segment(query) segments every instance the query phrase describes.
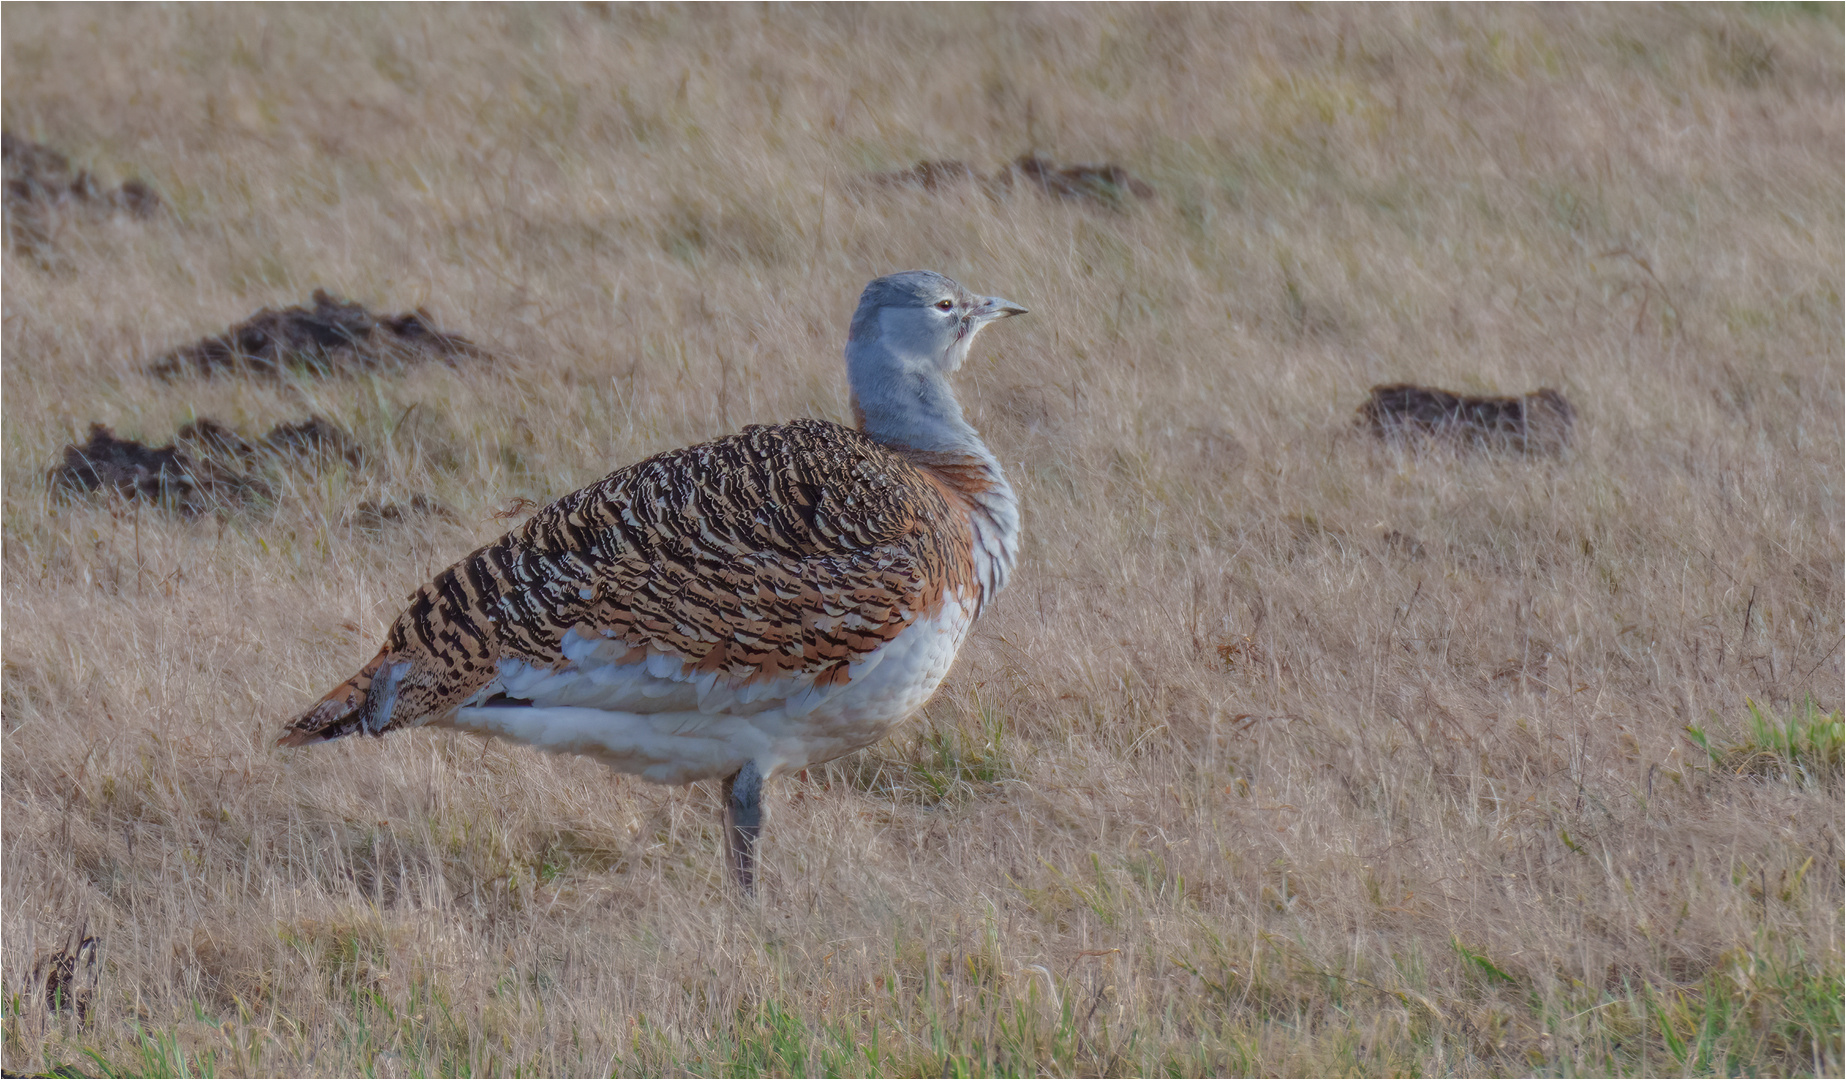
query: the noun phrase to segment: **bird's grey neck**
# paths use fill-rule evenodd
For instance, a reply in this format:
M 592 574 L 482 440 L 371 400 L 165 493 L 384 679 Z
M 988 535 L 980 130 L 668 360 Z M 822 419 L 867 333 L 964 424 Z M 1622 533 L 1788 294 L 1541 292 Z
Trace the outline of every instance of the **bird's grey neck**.
M 954 476 L 956 489 L 978 505 L 984 491 L 995 488 L 995 497 L 1011 501 L 1013 494 L 998 461 L 974 429 L 966 421 L 945 377 L 933 373 L 916 379 L 880 381 L 864 387 L 854 379 L 853 408 L 858 425 L 869 437 L 917 462 Z
M 858 363 L 849 349 L 849 372 L 856 421 L 867 435 L 931 471 L 970 505 L 980 609 L 992 601 L 1004 584 L 1019 551 L 1020 519 L 1017 497 L 997 459 L 964 417 L 945 376 L 934 370 L 893 372 L 899 365 Z
M 978 434 L 966 421 L 946 377 L 937 372 L 893 371 L 888 367 L 857 371 L 858 365 L 849 365 L 855 413 L 861 429 L 874 439 L 891 447 L 941 454 L 980 454 L 986 450 Z

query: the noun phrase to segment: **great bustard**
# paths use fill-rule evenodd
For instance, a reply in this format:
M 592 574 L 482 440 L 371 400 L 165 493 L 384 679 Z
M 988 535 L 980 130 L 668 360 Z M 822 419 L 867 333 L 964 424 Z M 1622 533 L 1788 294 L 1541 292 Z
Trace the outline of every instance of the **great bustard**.
M 668 785 L 722 776 L 728 856 L 739 885 L 752 889 L 763 784 L 778 774 L 839 757 L 875 741 L 924 704 L 943 680 L 973 621 L 1004 586 L 1021 538 L 1017 499 L 997 460 L 964 418 L 949 383 L 983 325 L 1026 310 L 1009 300 L 974 295 L 940 273 L 911 271 L 874 279 L 865 289 L 851 323 L 845 357 L 858 431 L 814 419 L 767 426 L 648 458 L 556 501 L 510 533 L 470 554 L 415 592 L 372 661 L 289 724 L 280 742 L 288 747 L 418 725 L 446 726 L 599 759 L 616 770 Z

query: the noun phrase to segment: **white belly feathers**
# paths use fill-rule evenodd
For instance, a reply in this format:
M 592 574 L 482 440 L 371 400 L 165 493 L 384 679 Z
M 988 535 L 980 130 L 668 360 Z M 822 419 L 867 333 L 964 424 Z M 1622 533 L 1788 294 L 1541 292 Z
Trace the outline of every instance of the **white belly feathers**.
M 669 785 L 727 775 L 753 760 L 766 777 L 832 759 L 872 743 L 926 702 L 946 675 L 973 619 L 972 598 L 947 597 L 934 618 L 922 618 L 849 668 L 846 682 L 816 687 L 812 674 L 742 683 L 717 673 L 687 672 L 678 656 L 655 651 L 642 663 L 616 664 L 628 647 L 618 642 L 584 638 L 569 630 L 561 643 L 566 664 L 555 668 L 502 659 L 497 679 L 460 705 L 442 725 L 523 742 L 545 751 L 591 755 L 617 770 Z M 502 695 L 532 704 L 487 704 Z

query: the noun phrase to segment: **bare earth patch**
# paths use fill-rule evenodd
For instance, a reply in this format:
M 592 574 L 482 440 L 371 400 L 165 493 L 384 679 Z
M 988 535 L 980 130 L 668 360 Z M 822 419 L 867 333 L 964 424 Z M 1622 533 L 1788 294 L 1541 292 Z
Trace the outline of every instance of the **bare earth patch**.
M 321 290 L 315 290 L 312 307 L 265 308 L 225 332 L 172 351 L 149 364 L 148 373 L 164 379 L 192 375 L 237 374 L 275 377 L 289 372 L 314 376 L 345 375 L 403 367 L 431 361 L 454 362 L 486 355 L 466 337 L 437 330 L 430 315 L 422 310 L 393 316 L 373 313 L 360 304 L 342 301 Z
M 275 462 L 316 468 L 337 461 L 356 467 L 365 463 L 363 447 L 324 418 L 312 417 L 304 421 L 277 425 L 255 441 L 214 420 L 205 417 L 180 427 L 173 442 L 157 448 L 117 436 L 105 424 L 92 424 L 86 443 L 65 446 L 62 461 L 47 473 L 52 492 L 65 495 L 109 494 L 123 499 L 147 501 L 189 517 L 275 498 L 274 489 L 259 476 L 263 464 Z
M 1358 408 L 1359 419 L 1373 434 L 1389 440 L 1421 435 L 1463 446 L 1498 448 L 1520 453 L 1556 454 L 1568 447 L 1576 416 L 1575 410 L 1557 389 L 1545 388 L 1517 397 L 1485 397 L 1464 395 L 1410 384 L 1372 386 L 1368 400 Z
M 454 511 L 445 505 L 421 493 L 413 493 L 408 499 L 401 501 L 366 500 L 358 503 L 344 519 L 344 524 L 355 529 L 377 533 L 389 526 L 418 524 L 423 519 L 434 519 L 454 523 L 459 520 Z
M 51 256 L 58 225 L 64 217 L 120 211 L 146 219 L 160 209 L 160 197 L 144 180 L 130 179 L 113 189 L 105 189 L 88 170 L 73 170 L 67 157 L 50 147 L 14 135 L 10 132 L 0 132 L 0 157 L 4 162 L 3 197 L 6 245 L 30 252 L 43 259 Z
M 1152 199 L 1156 193 L 1150 185 L 1132 176 L 1125 167 L 1112 163 L 1060 166 L 1030 153 L 989 174 L 981 174 L 962 161 L 950 159 L 924 160 L 911 168 L 868 175 L 866 181 L 880 187 L 913 187 L 932 192 L 966 188 L 983 191 L 996 199 L 1017 187 L 1054 198 L 1118 210 L 1134 201 Z

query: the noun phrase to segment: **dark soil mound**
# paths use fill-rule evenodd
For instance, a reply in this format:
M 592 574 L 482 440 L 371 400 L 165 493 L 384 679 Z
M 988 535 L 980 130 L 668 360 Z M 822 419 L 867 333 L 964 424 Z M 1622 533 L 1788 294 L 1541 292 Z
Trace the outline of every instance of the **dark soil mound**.
M 1033 155 L 1025 155 L 1014 162 L 1007 173 L 1019 176 L 1021 184 L 1034 187 L 1045 194 L 1068 200 L 1089 201 L 1112 208 L 1122 207 L 1134 199 L 1150 199 L 1155 194 L 1152 187 L 1129 174 L 1123 167 L 1111 163 L 1074 165 L 1061 168 Z
M 120 209 L 138 217 L 151 216 L 160 206 L 159 195 L 142 180 L 131 179 L 112 191 L 102 187 L 88 171 L 72 169 L 66 156 L 44 145 L 14 136 L 9 132 L 0 132 L 0 157 L 5 165 L 3 197 L 6 243 L 35 251 L 49 247 L 59 213 L 67 210 L 112 211 Z
M 300 423 L 279 425 L 255 442 L 220 422 L 204 417 L 179 429 L 173 442 L 158 448 L 116 437 L 105 425 L 93 424 L 86 444 L 67 446 L 62 463 L 50 470 L 49 481 L 54 492 L 73 494 L 106 491 L 126 499 L 147 500 L 188 516 L 274 498 L 272 487 L 257 474 L 267 464 L 287 464 L 315 468 L 340 460 L 356 467 L 364 462 L 364 451 L 350 436 L 323 418 L 313 417 Z
M 437 360 L 451 363 L 485 354 L 465 337 L 436 330 L 431 316 L 422 310 L 394 316 L 374 314 L 362 305 L 339 300 L 316 289 L 313 307 L 266 308 L 223 333 L 173 351 L 150 364 L 149 373 L 167 379 L 189 374 L 208 375 L 220 372 L 270 376 L 291 372 L 320 376 L 372 371 Z
M 378 532 L 388 526 L 409 523 L 415 520 L 433 518 L 451 523 L 459 520 L 456 514 L 445 505 L 420 493 L 414 493 L 407 502 L 386 502 L 367 500 L 361 502 L 347 515 L 345 522 L 349 527 L 366 532 Z
M 1546 387 L 1520 397 L 1475 397 L 1409 384 L 1374 385 L 1368 400 L 1358 410 L 1360 421 L 1382 438 L 1399 438 L 1413 434 L 1449 440 L 1465 445 L 1504 449 L 1525 453 L 1557 454 L 1568 446 L 1576 412 L 1558 391 Z
M 912 186 L 931 191 L 962 185 L 984 184 L 984 178 L 964 162 L 956 160 L 923 160 L 912 168 L 884 173 L 873 174 L 867 178 L 875 184 L 883 186 Z
M 72 201 L 99 204 L 122 208 L 138 216 L 149 216 L 159 208 L 160 197 L 149 185 L 139 179 L 131 179 L 112 191 L 102 188 L 88 171 L 73 171 L 66 156 L 42 144 L 19 138 L 8 132 L 0 132 L 0 158 L 4 161 L 5 199 L 10 210 L 24 204 L 46 205 Z
M 209 418 L 201 418 L 180 428 L 175 437 L 176 444 L 191 451 L 194 457 L 214 457 L 226 460 L 246 461 L 256 455 L 260 448 L 229 427 Z
M 212 419 L 204 418 L 184 426 L 176 433 L 176 442 L 197 457 L 214 457 L 248 464 L 265 455 L 282 460 L 317 465 L 340 461 L 356 467 L 365 463 L 365 451 L 352 437 L 324 418 L 313 416 L 298 423 L 277 425 L 255 442 L 246 439 L 238 432 Z
M 299 423 L 277 425 L 263 439 L 263 447 L 277 455 L 323 461 L 342 461 L 354 467 L 364 464 L 365 455 L 362 447 L 341 429 L 318 416 Z
M 92 424 L 86 444 L 67 446 L 62 463 L 50 470 L 48 479 L 54 492 L 74 494 L 105 491 L 125 499 L 149 501 L 188 517 L 215 509 L 231 507 L 271 495 L 267 484 L 209 458 L 196 458 L 174 443 L 153 449 L 137 441 L 117 438 L 104 424 Z
M 999 198 L 1017 186 L 1033 189 L 1047 196 L 1120 210 L 1134 200 L 1153 198 L 1154 189 L 1117 164 L 1084 164 L 1061 167 L 1029 153 L 990 175 L 983 175 L 958 159 L 925 160 L 908 169 L 870 175 L 865 179 L 874 185 L 884 187 L 913 187 L 932 192 L 978 186 L 991 197 Z

